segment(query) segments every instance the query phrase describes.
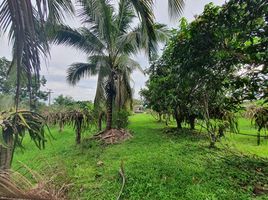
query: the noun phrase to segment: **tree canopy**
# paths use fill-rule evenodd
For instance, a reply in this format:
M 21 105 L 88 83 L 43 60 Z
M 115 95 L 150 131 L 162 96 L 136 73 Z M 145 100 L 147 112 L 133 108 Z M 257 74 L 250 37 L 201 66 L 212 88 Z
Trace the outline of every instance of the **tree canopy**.
M 153 62 L 149 70 L 150 79 L 147 83 L 147 88 L 142 91 L 150 107 L 159 112 L 168 112 L 173 114 L 180 128 L 183 121 L 191 121 L 192 118 L 198 117 L 204 119 L 217 119 L 226 120 L 226 113 L 237 110 L 243 101 L 263 98 L 267 90 L 267 48 L 268 22 L 267 13 L 268 5 L 266 1 L 238 1 L 232 0 L 221 7 L 216 6 L 211 3 L 206 6 L 204 12 L 191 23 L 189 25 L 186 20 L 182 18 L 180 27 L 178 31 L 175 30 L 172 38 L 167 45 L 161 58 Z

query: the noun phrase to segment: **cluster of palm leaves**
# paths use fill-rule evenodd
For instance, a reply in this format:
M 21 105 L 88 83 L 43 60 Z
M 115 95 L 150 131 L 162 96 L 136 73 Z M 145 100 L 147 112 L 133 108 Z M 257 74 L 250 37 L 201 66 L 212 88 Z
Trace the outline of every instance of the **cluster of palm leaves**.
M 70 32 L 73 39 L 61 40 L 61 42 L 69 42 L 73 45 L 89 53 L 93 53 L 97 56 L 104 56 L 98 53 L 108 50 L 109 57 L 102 57 L 101 62 L 106 62 L 109 58 L 109 65 L 116 66 L 115 62 L 119 62 L 117 54 L 129 53 L 137 50 L 138 46 L 145 45 L 152 50 L 155 45 L 157 35 L 154 30 L 155 30 L 153 7 L 155 0 L 120 0 L 119 5 L 119 12 L 115 14 L 115 9 L 112 5 L 110 0 L 76 0 L 81 8 L 79 15 L 82 19 L 84 23 L 90 24 L 91 30 L 86 29 L 82 29 L 76 32 Z M 54 25 L 62 23 L 66 15 L 74 14 L 74 8 L 71 0 L 35 0 L 31 1 L 25 0 L 18 1 L 10 0 L 3 0 L 0 4 L 0 32 L 9 33 L 9 38 L 13 44 L 13 58 L 11 68 L 15 68 L 17 77 L 16 106 L 18 106 L 19 100 L 21 76 L 25 76 L 31 86 L 33 76 L 38 82 L 40 69 L 40 55 L 46 56 L 49 55 L 49 44 L 48 46 L 46 31 L 47 27 L 54 29 Z M 183 0 L 168 0 L 170 13 L 173 16 L 181 12 L 184 2 Z M 131 27 L 134 16 L 138 16 L 142 23 L 134 29 L 127 39 L 120 37 Z M 125 42 L 133 42 L 136 44 L 122 45 L 122 38 Z M 116 69 L 111 68 L 109 74 Z M 91 64 L 101 64 L 97 61 Z M 81 38 L 81 33 L 84 37 Z
M 40 63 L 40 59 L 41 55 L 45 56 L 49 55 L 49 46 L 46 37 L 44 28 L 47 21 L 50 23 L 60 23 L 64 18 L 63 10 L 65 14 L 69 14 L 73 12 L 73 6 L 71 0 L 36 0 L 32 1 L 24 0 L 20 1 L 8 0 L 3 0 L 0 5 L 0 32 L 4 33 L 8 32 L 9 39 L 13 45 L 13 57 L 10 69 L 16 70 L 16 78 L 17 83 L 16 86 L 16 106 L 18 106 L 19 101 L 20 87 L 22 78 L 26 78 L 30 86 L 34 77 L 36 81 L 39 81 Z
M 0 33 L 8 33 L 9 39 L 13 46 L 13 57 L 9 72 L 16 72 L 16 85 L 15 112 L 10 113 L 6 112 L 1 114 L 1 118 L 2 133 L 10 138 L 15 139 L 12 143 L 20 144 L 20 139 L 26 129 L 39 147 L 42 146 L 40 141 L 44 141 L 43 122 L 41 116 L 36 113 L 18 110 L 21 81 L 22 78 L 26 78 L 30 87 L 32 80 L 39 81 L 40 63 L 41 56 L 46 58 L 49 54 L 48 34 L 55 43 L 62 44 L 68 44 L 82 50 L 88 54 L 88 63 L 77 63 L 72 65 L 68 72 L 68 81 L 75 85 L 83 76 L 98 74 L 98 84 L 95 102 L 98 104 L 105 102 L 107 109 L 107 129 L 111 129 L 112 119 L 112 112 L 115 99 L 120 107 L 128 102 L 132 94 L 129 82 L 131 72 L 140 66 L 130 57 L 136 54 L 140 49 L 145 49 L 149 57 L 155 49 L 156 51 L 157 41 L 165 39 L 166 28 L 163 25 L 155 24 L 153 10 L 153 6 L 156 0 L 120 0 L 118 9 L 114 8 L 110 0 L 76 0 L 77 3 L 80 8 L 78 12 L 81 19 L 85 27 L 75 30 L 67 26 L 61 25 L 66 16 L 74 14 L 74 8 L 71 0 L 22 0 L 18 1 L 14 0 L 3 0 L 0 4 Z M 184 0 L 168 0 L 171 15 L 173 16 L 181 12 Z M 133 25 L 136 17 L 140 23 L 134 27 Z M 0 151 L 2 157 L 2 148 Z
M 118 9 L 115 8 L 111 1 L 107 0 L 79 0 L 78 3 L 79 8 L 78 12 L 84 26 L 75 30 L 68 26 L 60 25 L 52 31 L 50 31 L 50 39 L 56 44 L 68 45 L 76 48 L 82 51 L 88 55 L 88 63 L 73 63 L 67 72 L 67 81 L 74 86 L 82 77 L 98 75 L 97 89 L 94 104 L 106 107 L 107 113 L 107 119 L 106 130 L 111 129 L 113 108 L 115 107 L 119 109 L 127 107 L 131 107 L 131 103 L 133 91 L 130 83 L 131 79 L 130 76 L 133 71 L 137 69 L 144 72 L 138 62 L 132 59 L 134 54 L 143 49 L 150 58 L 157 49 L 157 42 L 162 41 L 166 41 L 168 34 L 167 28 L 163 25 L 155 23 L 154 19 L 153 8 L 154 0 L 149 0 L 145 1 L 121 0 L 118 3 Z M 183 1 L 175 1 L 170 0 L 169 3 L 172 13 L 180 11 Z M 140 22 L 136 24 L 135 20 Z
M 22 142 L 24 137 L 27 132 L 30 137 L 34 142 L 39 149 L 44 148 L 46 140 L 45 137 L 45 129 L 48 128 L 45 122 L 45 119 L 40 115 L 34 112 L 23 110 L 13 110 L 9 111 L 5 111 L 0 113 L 0 123 L 1 131 L 0 150 L 1 154 L 0 161 L 0 169 L 7 169 L 10 167 L 15 148 L 16 147 L 22 147 Z M 49 133 L 49 131 L 46 132 Z

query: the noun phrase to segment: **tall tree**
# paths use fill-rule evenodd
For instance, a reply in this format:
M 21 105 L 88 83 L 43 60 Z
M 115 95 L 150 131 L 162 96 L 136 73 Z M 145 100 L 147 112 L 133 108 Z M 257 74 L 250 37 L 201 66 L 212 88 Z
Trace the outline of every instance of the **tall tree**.
M 4 141 L 7 145 L 0 145 L 0 158 L 7 158 L 6 163 L 11 163 L 14 150 L 16 145 L 20 145 L 21 137 L 24 133 L 27 129 L 30 136 L 40 148 L 40 141 L 44 142 L 44 121 L 38 114 L 26 111 L 22 111 L 18 110 L 19 100 L 21 89 L 22 75 L 26 78 L 29 86 L 32 85 L 32 80 L 39 82 L 40 62 L 40 57 L 43 56 L 45 57 L 49 55 L 49 48 L 44 28 L 46 21 L 53 25 L 60 22 L 64 19 L 65 15 L 73 12 L 73 8 L 71 0 L 2 0 L 0 4 L 0 35 L 4 33 L 8 33 L 9 39 L 12 43 L 13 48 L 12 49 L 13 58 L 8 72 L 15 71 L 16 79 L 15 105 L 16 109 L 15 112 L 4 112 L 0 113 L 1 123 L 2 134 Z
M 37 82 L 39 80 L 40 62 L 40 55 L 46 56 L 49 55 L 49 48 L 44 29 L 44 24 L 47 20 L 52 24 L 60 22 L 64 19 L 64 13 L 69 14 L 73 12 L 73 8 L 71 0 L 37 0 L 33 1 L 25 0 L 16 1 L 12 0 L 3 0 L 0 6 L 0 32 L 4 33 L 8 32 L 9 38 L 12 42 L 13 48 L 13 59 L 10 68 L 15 68 L 16 74 L 16 106 L 18 108 L 21 80 L 21 74 L 25 74 L 30 86 L 31 85 L 33 76 Z
M 95 104 L 105 99 L 107 111 L 107 120 L 106 129 L 109 130 L 112 126 L 112 119 L 113 107 L 116 101 L 120 108 L 127 99 L 131 99 L 132 95 L 130 84 L 130 75 L 134 69 L 141 69 L 138 63 L 129 57 L 136 53 L 141 49 L 145 49 L 148 55 L 157 49 L 157 40 L 165 40 L 167 31 L 164 25 L 157 24 L 153 24 L 153 28 L 149 34 L 145 31 L 143 22 L 133 28 L 133 21 L 137 16 L 135 10 L 135 5 L 133 5 L 131 0 L 120 0 L 117 12 L 110 2 L 106 0 L 79 0 L 80 6 L 79 14 L 83 22 L 86 26 L 79 29 L 74 29 L 64 26 L 59 26 L 57 30 L 52 34 L 53 43 L 73 46 L 80 50 L 84 51 L 88 56 L 88 63 L 76 63 L 72 64 L 68 71 L 67 81 L 74 85 L 83 77 L 87 76 L 98 75 L 98 82 L 95 100 Z M 154 34 L 155 38 L 153 41 L 150 34 Z

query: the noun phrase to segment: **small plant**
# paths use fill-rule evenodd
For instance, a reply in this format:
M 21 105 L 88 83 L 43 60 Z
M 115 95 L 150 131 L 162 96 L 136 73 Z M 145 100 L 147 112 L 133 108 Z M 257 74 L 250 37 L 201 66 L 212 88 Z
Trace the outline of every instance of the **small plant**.
M 27 132 L 29 135 L 39 149 L 44 148 L 46 140 L 45 137 L 45 127 L 49 131 L 44 118 L 37 113 L 25 110 L 20 110 L 16 111 L 10 110 L 12 111 L 6 111 L 0 112 L 0 122 L 1 132 L 2 136 L 0 142 L 0 169 L 9 169 L 11 165 L 14 151 L 17 146 L 22 147 L 22 142 L 24 137 Z
M 268 107 L 264 105 L 258 106 L 253 105 L 253 106 L 248 107 L 246 114 L 246 117 L 250 119 L 251 119 L 252 125 L 253 123 L 256 127 L 258 131 L 257 136 L 257 144 L 260 145 L 260 143 L 261 133 L 260 135 L 261 130 L 267 130 L 268 126 Z
M 86 109 L 77 108 L 74 108 L 63 111 L 57 111 L 57 110 L 50 112 L 46 113 L 46 117 L 49 123 L 53 125 L 57 125 L 57 123 L 60 127 L 60 133 L 65 125 L 69 125 L 73 127 L 75 131 L 76 137 L 76 143 L 79 144 L 81 143 L 81 135 L 83 131 L 87 129 L 91 125 L 94 123 L 94 118 L 91 112 Z
M 114 114 L 115 119 L 116 119 L 114 123 L 114 126 L 119 129 L 123 129 L 127 127 L 129 123 L 128 117 L 129 119 L 130 114 L 129 112 L 125 110 L 121 110 Z

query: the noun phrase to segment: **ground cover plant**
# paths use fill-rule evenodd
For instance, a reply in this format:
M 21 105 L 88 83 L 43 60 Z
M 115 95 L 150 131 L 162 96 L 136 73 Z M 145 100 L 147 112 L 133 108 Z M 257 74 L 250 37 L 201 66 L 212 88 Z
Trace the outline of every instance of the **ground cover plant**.
M 129 128 L 132 130 L 133 138 L 123 143 L 111 146 L 102 146 L 95 142 L 84 141 L 80 147 L 75 145 L 73 138 L 73 132 L 71 128 L 65 128 L 63 132 L 58 134 L 58 128 L 52 129 L 56 140 L 49 144 L 44 151 L 32 150 L 29 140 L 25 140 L 25 152 L 17 151 L 13 168 L 18 170 L 20 165 L 19 161 L 26 163 L 32 168 L 46 174 L 56 174 L 55 182 L 59 185 L 66 183 L 71 184 L 68 194 L 70 198 L 83 199 L 114 199 L 118 196 L 122 182 L 119 173 L 122 160 L 125 173 L 126 181 L 122 196 L 123 199 L 248 199 L 267 199 L 266 190 L 268 168 L 267 167 L 267 155 L 263 153 L 268 151 L 267 145 L 257 146 L 254 138 L 255 146 L 251 143 L 251 136 L 242 136 L 245 138 L 232 138 L 231 142 L 236 141 L 236 144 L 245 145 L 237 152 L 227 138 L 224 142 L 233 147 L 232 152 L 219 145 L 219 149 L 209 149 L 205 134 L 201 134 L 197 131 L 184 130 L 180 131 L 170 127 L 167 132 L 164 123 L 160 123 L 148 114 L 131 115 Z M 89 138 L 93 133 L 87 132 L 84 137 Z M 243 150 L 247 150 L 246 155 L 242 154 Z M 252 156 L 253 153 L 260 156 Z

